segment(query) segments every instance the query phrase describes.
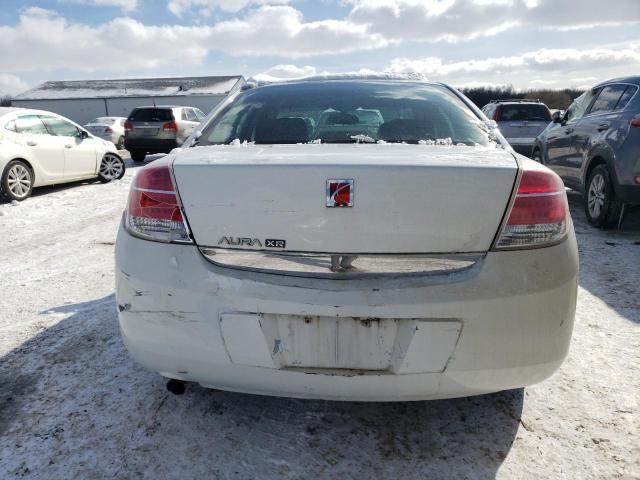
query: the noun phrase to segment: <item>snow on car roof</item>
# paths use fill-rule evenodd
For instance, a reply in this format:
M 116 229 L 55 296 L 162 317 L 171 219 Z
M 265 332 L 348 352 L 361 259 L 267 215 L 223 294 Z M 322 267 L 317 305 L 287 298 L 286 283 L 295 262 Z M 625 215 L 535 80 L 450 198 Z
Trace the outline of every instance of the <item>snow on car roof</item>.
M 141 79 L 96 80 L 78 81 L 52 81 L 46 82 L 35 88 L 17 95 L 13 100 L 26 100 L 83 98 L 145 97 L 204 95 L 221 95 L 229 93 L 243 78 L 242 76 L 212 76 L 208 77 L 185 77 Z
M 342 80 L 371 81 L 379 80 L 408 81 L 414 81 L 429 82 L 427 77 L 419 73 L 405 73 L 383 72 L 363 71 L 361 72 L 353 72 L 336 74 L 330 73 L 317 75 L 286 78 L 280 78 L 264 74 L 260 74 L 250 78 L 248 82 L 256 83 L 259 85 L 264 85 L 274 83 L 281 83 L 307 81 Z

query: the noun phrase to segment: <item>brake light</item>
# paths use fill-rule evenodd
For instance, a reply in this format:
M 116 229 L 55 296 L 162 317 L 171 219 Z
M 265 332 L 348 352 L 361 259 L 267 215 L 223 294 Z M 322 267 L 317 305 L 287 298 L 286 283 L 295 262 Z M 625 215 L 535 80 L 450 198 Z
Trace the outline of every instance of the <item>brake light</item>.
M 133 131 L 134 129 L 133 123 L 131 121 L 127 120 L 126 122 L 125 120 L 124 127 L 125 131 Z
M 174 184 L 169 163 L 165 162 L 156 162 L 141 169 L 134 179 L 128 201 L 126 217 L 127 230 L 136 236 L 146 239 L 164 242 L 181 243 L 192 243 L 186 223 L 183 218 L 182 209 Z
M 175 121 L 170 121 L 172 122 L 168 122 L 163 125 L 163 131 L 166 132 L 177 132 L 178 128 L 178 127 Z
M 507 249 L 540 247 L 554 244 L 564 239 L 567 233 L 570 218 L 564 184 L 560 178 L 554 172 L 535 162 L 526 161 L 518 186 L 515 199 L 510 209 L 495 246 L 496 249 Z
M 500 117 L 502 109 L 502 105 L 498 105 L 494 113 L 493 118 L 494 121 L 498 121 L 498 120 Z
M 105 132 L 106 133 L 110 134 L 113 133 L 113 129 L 112 131 L 111 127 L 106 127 Z
M 640 128 L 640 116 L 636 116 L 630 120 L 630 123 L 632 127 Z

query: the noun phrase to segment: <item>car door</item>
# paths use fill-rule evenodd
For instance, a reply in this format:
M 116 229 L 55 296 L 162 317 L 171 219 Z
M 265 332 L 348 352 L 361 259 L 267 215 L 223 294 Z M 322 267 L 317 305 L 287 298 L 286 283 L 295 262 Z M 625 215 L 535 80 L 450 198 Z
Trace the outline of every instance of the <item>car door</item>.
M 594 144 L 604 145 L 606 135 L 612 120 L 611 115 L 627 86 L 620 84 L 612 84 L 599 89 L 596 96 L 583 117 L 577 122 L 572 137 L 573 147 L 570 155 L 566 160 L 566 170 L 571 182 L 580 184 L 582 180 L 582 168 Z
M 50 134 L 39 116 L 35 114 L 27 114 L 23 115 L 18 115 L 15 120 L 15 126 L 18 140 L 27 150 L 29 158 L 27 159 L 33 163 L 36 171 L 36 181 L 38 185 L 52 183 L 64 179 L 64 167 L 65 163 L 64 148 L 63 142 L 51 135 Z
M 64 177 L 68 179 L 81 178 L 91 176 L 97 174 L 97 150 L 96 139 L 90 136 L 83 138 L 81 134 L 81 129 L 72 123 L 60 117 L 48 116 L 40 116 L 48 131 L 56 138 L 61 140 L 63 145 L 65 161 L 64 168 Z
M 561 122 L 554 128 L 550 129 L 547 134 L 545 163 L 559 175 L 568 183 L 572 181 L 571 168 L 571 158 L 575 156 L 574 133 L 578 122 L 583 116 L 592 102 L 598 91 L 591 90 L 584 93 L 575 100 L 567 110 Z

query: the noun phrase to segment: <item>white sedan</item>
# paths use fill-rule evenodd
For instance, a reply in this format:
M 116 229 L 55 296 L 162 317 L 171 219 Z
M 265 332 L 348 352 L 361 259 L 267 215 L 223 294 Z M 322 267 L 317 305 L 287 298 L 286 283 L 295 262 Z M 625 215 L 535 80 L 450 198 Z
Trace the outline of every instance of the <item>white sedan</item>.
M 116 243 L 116 292 L 122 336 L 132 356 L 144 366 L 170 379 L 168 389 L 179 394 L 187 381 L 218 389 L 290 397 L 373 401 L 416 400 L 465 396 L 523 387 L 546 379 L 560 366 L 567 353 L 572 335 L 577 293 L 578 252 L 563 183 L 553 171 L 514 152 L 491 123 L 469 100 L 447 85 L 407 80 L 326 78 L 253 87 L 226 100 L 180 149 L 138 171 Z
M 124 160 L 119 156 L 114 144 L 95 137 L 69 119 L 50 112 L 16 108 L 0 108 L 0 192 L 6 199 L 21 201 L 27 198 L 35 187 L 96 178 L 105 183 L 121 178 L 125 172 Z

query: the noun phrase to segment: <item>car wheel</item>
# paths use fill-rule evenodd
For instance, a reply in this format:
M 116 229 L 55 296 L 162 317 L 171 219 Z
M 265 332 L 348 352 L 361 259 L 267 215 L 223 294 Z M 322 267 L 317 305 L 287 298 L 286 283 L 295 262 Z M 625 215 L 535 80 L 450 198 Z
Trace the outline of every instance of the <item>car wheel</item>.
M 124 148 L 124 136 L 120 136 L 116 145 L 116 148 L 119 150 L 123 150 Z
M 615 226 L 618 220 L 622 206 L 621 202 L 617 200 L 609 171 L 606 165 L 601 164 L 595 167 L 590 174 L 585 189 L 586 193 L 585 212 L 589 223 L 597 227 L 604 228 Z
M 131 157 L 134 162 L 140 162 L 138 163 L 144 162 L 146 156 L 146 152 L 134 151 L 130 151 L 130 153 Z
M 2 193 L 7 199 L 21 201 L 30 196 L 33 188 L 33 174 L 30 167 L 24 162 L 20 160 L 13 160 L 7 164 L 2 176 L 1 181 Z
M 101 182 L 106 183 L 122 178 L 125 172 L 125 165 L 123 160 L 118 156 L 111 153 L 106 153 L 102 160 L 98 177 Z

